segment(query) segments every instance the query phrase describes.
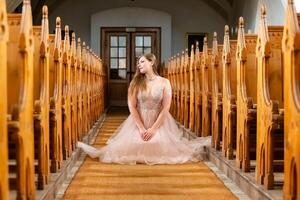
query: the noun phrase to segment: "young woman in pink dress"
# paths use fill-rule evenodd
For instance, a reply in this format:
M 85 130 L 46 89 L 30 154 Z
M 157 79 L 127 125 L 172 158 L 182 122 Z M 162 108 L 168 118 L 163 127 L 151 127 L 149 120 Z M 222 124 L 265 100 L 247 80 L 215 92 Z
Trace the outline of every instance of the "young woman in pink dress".
M 210 145 L 211 137 L 199 138 L 188 140 L 183 137 L 183 132 L 178 127 L 174 119 L 169 112 L 171 102 L 172 92 L 171 86 L 169 80 L 158 75 L 155 55 L 148 53 L 139 58 L 136 72 L 134 77 L 130 84 L 128 91 L 128 105 L 130 113 L 129 117 L 122 123 L 111 138 L 107 141 L 107 145 L 98 149 L 78 141 L 78 147 L 82 148 L 87 154 L 93 158 L 98 157 L 101 162 L 109 163 L 130 164 L 144 163 L 149 165 L 158 164 L 173 164 L 184 163 L 190 161 L 198 161 L 204 159 L 205 155 L 204 146 Z

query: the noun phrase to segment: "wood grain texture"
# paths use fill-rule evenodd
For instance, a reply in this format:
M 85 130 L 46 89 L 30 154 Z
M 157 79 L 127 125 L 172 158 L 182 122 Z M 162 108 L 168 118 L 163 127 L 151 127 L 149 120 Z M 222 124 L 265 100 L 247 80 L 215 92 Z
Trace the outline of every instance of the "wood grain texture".
M 219 199 L 237 199 L 223 184 L 209 168 L 203 162 L 195 163 L 189 163 L 178 165 L 157 165 L 151 166 L 142 164 L 134 165 L 104 164 L 95 159 L 88 158 L 84 162 L 71 183 L 64 196 L 64 199 L 163 199 Z M 109 114 L 103 125 L 96 139 L 94 146 L 99 147 L 104 145 L 106 140 L 113 134 L 115 130 L 126 117 L 126 114 L 119 115 L 113 114 Z

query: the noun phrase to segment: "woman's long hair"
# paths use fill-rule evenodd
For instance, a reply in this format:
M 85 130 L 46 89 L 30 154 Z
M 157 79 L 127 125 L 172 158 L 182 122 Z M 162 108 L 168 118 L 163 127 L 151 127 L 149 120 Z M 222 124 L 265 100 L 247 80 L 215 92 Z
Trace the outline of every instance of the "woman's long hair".
M 130 83 L 129 88 L 129 92 L 131 93 L 140 91 L 144 91 L 147 89 L 146 82 L 146 75 L 142 73 L 141 74 L 137 64 L 136 69 L 136 71 L 134 76 L 131 82 Z M 157 61 L 155 55 L 151 53 L 147 53 L 142 56 L 138 58 L 138 63 L 141 57 L 143 57 L 147 59 L 148 61 L 153 62 L 152 68 L 154 73 L 157 75 L 158 75 L 157 68 Z

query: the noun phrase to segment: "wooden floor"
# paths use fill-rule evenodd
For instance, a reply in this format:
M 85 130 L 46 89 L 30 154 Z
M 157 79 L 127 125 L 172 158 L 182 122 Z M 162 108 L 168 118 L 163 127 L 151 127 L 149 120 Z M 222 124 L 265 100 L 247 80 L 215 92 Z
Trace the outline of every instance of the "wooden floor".
M 197 163 L 190 163 L 178 165 L 161 165 L 149 166 L 141 164 L 135 165 L 129 165 L 107 164 L 101 163 L 96 159 L 92 159 L 87 157 L 68 188 L 63 199 L 86 199 L 88 200 L 97 199 L 113 200 L 111 199 L 123 200 L 148 199 L 171 200 L 186 199 L 191 200 L 195 199 L 210 200 L 226 200 L 237 199 L 205 164 L 201 162 Z M 107 117 L 96 139 L 94 146 L 99 147 L 105 145 L 105 141 L 109 138 L 114 131 L 127 116 L 127 112 L 123 110 L 122 112 L 110 112 Z

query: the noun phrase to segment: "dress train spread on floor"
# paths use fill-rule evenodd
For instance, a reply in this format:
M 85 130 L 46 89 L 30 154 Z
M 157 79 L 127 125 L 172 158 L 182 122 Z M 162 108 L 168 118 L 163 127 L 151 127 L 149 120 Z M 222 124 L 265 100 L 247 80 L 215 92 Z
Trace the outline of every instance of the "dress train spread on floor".
M 184 163 L 190 161 L 194 162 L 205 159 L 205 146 L 209 146 L 211 142 L 211 137 L 200 137 L 195 139 L 189 140 L 183 137 L 183 133 L 178 127 L 175 120 L 167 110 L 164 115 L 162 120 L 160 116 L 161 123 L 154 135 L 149 141 L 144 141 L 141 136 L 133 114 L 130 114 L 128 118 L 120 125 L 113 136 L 107 141 L 107 145 L 98 149 L 78 141 L 78 147 L 82 148 L 87 154 L 93 158 L 98 157 L 101 162 L 108 163 L 131 164 L 143 163 L 151 165 L 158 164 L 173 164 Z M 167 106 L 169 108 L 171 100 L 171 87 L 169 81 L 166 79 L 158 76 L 155 80 L 147 82 L 147 90 L 143 92 L 138 92 L 137 97 L 136 108 L 146 130 L 154 125 L 152 124 L 159 123 L 157 120 L 163 108 Z

